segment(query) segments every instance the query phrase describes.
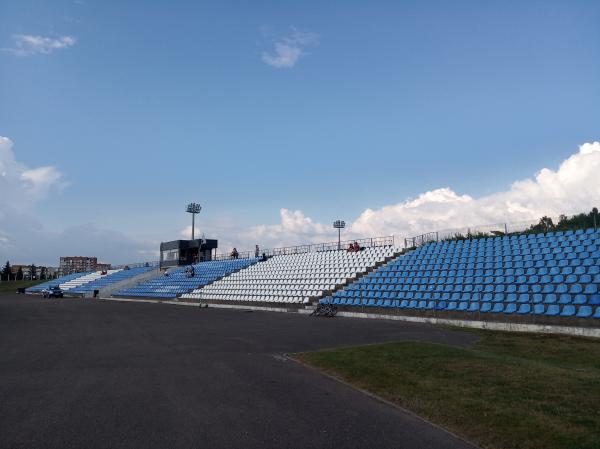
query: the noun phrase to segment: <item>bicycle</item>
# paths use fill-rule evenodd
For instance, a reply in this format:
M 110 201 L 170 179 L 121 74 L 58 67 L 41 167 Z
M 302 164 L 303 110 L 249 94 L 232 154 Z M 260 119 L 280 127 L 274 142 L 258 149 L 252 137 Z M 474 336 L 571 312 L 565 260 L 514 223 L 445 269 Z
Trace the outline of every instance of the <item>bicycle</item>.
M 336 305 L 329 303 L 319 303 L 310 315 L 311 316 L 315 316 L 334 317 L 337 313 L 338 309 Z

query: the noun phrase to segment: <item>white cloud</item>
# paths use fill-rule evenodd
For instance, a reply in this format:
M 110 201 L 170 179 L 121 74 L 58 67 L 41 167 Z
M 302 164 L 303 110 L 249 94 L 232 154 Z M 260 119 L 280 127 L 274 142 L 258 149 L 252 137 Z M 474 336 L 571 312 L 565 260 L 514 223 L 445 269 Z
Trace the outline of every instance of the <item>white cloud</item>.
M 76 42 L 76 38 L 72 36 L 64 36 L 56 38 L 32 35 L 16 34 L 12 36 L 13 46 L 9 48 L 4 48 L 1 50 L 9 52 L 18 56 L 28 56 L 38 54 L 48 54 L 56 50 L 63 49 L 73 46 Z
M 93 224 L 87 223 L 69 226 L 62 230 L 54 231 L 48 230 L 37 220 L 28 214 L 14 211 L 8 216 L 0 216 L 0 256 L 2 265 L 7 259 L 13 263 L 34 263 L 40 265 L 58 266 L 60 256 L 74 255 L 95 256 L 100 260 L 115 264 L 158 260 L 158 242 L 133 239 L 117 231 L 98 228 Z
M 544 168 L 530 178 L 513 182 L 506 190 L 483 196 L 459 194 L 449 187 L 434 189 L 410 199 L 376 209 L 366 209 L 352 222 L 348 220 L 348 228 L 342 234 L 345 239 L 390 235 L 396 235 L 399 245 L 403 238 L 430 231 L 506 222 L 533 221 L 544 215 L 552 216 L 585 212 L 600 204 L 600 141 L 583 145 L 555 169 Z M 89 224 L 79 225 L 57 232 L 50 232 L 29 215 L 20 211 L 22 204 L 33 204 L 48 195 L 49 190 L 61 187 L 62 175 L 52 167 L 29 168 L 16 161 L 10 139 L 0 137 L 0 253 L 14 262 L 56 263 L 59 255 L 76 254 L 96 255 L 109 262 L 131 262 L 156 258 L 157 241 L 139 241 L 114 231 L 99 229 Z M 310 218 L 301 211 L 281 208 L 279 223 L 258 225 L 247 227 L 226 218 L 197 221 L 196 235 L 219 239 L 220 252 L 228 252 L 234 245 L 239 251 L 252 250 L 257 243 L 262 249 L 303 244 L 336 241 L 337 235 L 329 223 L 323 224 Z M 182 238 L 189 238 L 191 226 L 180 230 Z
M 544 215 L 554 216 L 588 211 L 600 202 L 600 142 L 583 144 L 577 152 L 561 163 L 557 171 L 545 167 L 532 178 L 514 182 L 508 190 L 477 198 L 466 195 L 460 196 L 448 187 L 423 193 L 416 198 L 375 210 L 366 209 L 351 226 L 353 232 L 365 235 L 376 235 L 392 234 L 413 235 L 435 230 L 471 226 L 481 224 L 524 221 L 538 218 Z
M 14 263 L 31 263 L 51 265 L 57 265 L 60 255 L 91 255 L 112 263 L 157 260 L 158 242 L 132 239 L 116 231 L 101 229 L 92 224 L 69 225 L 65 230 L 53 231 L 47 230 L 33 215 L 37 204 L 48 197 L 51 192 L 62 190 L 66 185 L 62 173 L 53 166 L 44 166 L 31 168 L 18 161 L 13 150 L 13 143 L 9 138 L 0 136 L 0 258 L 0 264 L 4 263 L 7 259 Z
M 189 226 L 187 226 L 179 232 L 180 236 L 184 239 L 191 239 L 191 235 L 192 227 L 190 224 Z M 213 238 L 212 236 L 210 237 L 205 235 L 205 232 L 201 231 L 201 230 L 198 226 L 194 226 L 194 238 L 198 239 L 203 237 L 203 235 L 207 238 Z
M 309 217 L 305 216 L 303 212 L 298 210 L 294 211 L 283 208 L 280 211 L 280 224 L 262 225 L 253 226 L 240 232 L 240 240 L 245 243 L 245 246 L 251 247 L 255 244 L 260 244 L 266 247 L 267 242 L 269 247 L 287 246 L 310 243 L 317 243 L 329 238 L 333 235 L 331 227 L 315 222 Z
M 316 33 L 308 32 L 301 32 L 294 29 L 290 35 L 282 38 L 274 42 L 274 53 L 266 51 L 262 53 L 262 59 L 264 63 L 277 68 L 290 68 L 294 67 L 298 60 L 303 56 L 307 55 L 306 48 L 312 46 L 317 46 L 319 43 L 319 37 Z
M 374 210 L 366 209 L 343 233 L 343 238 L 348 239 L 395 235 L 398 245 L 405 238 L 431 231 L 471 227 L 496 223 L 514 223 L 528 221 L 532 223 L 544 215 L 554 216 L 586 212 L 600 205 L 600 142 L 583 144 L 577 152 L 562 162 L 556 170 L 544 168 L 531 178 L 515 181 L 507 190 L 480 197 L 457 193 L 447 186 L 423 193 L 414 198 Z M 301 211 L 280 209 L 280 224 L 259 225 L 244 229 L 228 229 L 229 234 L 234 236 L 228 244 L 242 250 L 251 249 L 255 243 L 267 248 L 319 242 L 334 241 L 337 236 L 330 226 L 315 222 Z M 220 244 L 221 249 L 229 247 Z
M 13 149 L 13 143 L 9 138 L 0 136 L 0 193 L 0 216 L 7 207 L 22 210 L 31 206 L 34 202 L 45 198 L 52 189 L 56 189 L 61 190 L 65 185 L 62 174 L 54 166 L 45 166 L 34 168 L 30 168 L 17 161 Z

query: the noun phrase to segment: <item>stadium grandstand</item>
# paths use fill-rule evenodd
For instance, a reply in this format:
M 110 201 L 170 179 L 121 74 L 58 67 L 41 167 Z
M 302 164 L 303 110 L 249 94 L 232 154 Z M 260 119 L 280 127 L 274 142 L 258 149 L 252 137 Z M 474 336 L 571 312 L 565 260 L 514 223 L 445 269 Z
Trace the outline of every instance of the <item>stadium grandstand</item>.
M 40 293 L 44 290 L 54 286 L 58 286 L 66 293 L 70 294 L 81 295 L 108 287 L 115 284 L 131 279 L 157 268 L 149 264 L 143 266 L 128 268 L 120 268 L 104 271 L 97 271 L 71 274 L 30 287 L 25 290 L 26 293 Z
M 301 303 L 308 304 L 311 298 L 320 298 L 325 294 L 355 280 L 357 276 L 361 275 L 393 256 L 394 252 L 391 246 L 381 247 L 374 246 L 358 252 L 349 252 L 345 250 L 338 250 L 275 256 L 262 263 L 254 265 L 187 294 L 183 295 L 183 299 L 197 299 L 221 301 L 235 301 Z
M 600 318 L 600 231 L 584 230 L 508 236 L 456 241 L 431 242 L 390 262 L 345 288 L 322 300 L 350 309 L 395 309 L 405 312 L 418 311 L 445 312 L 450 316 L 474 315 L 480 318 L 484 315 L 529 316 L 571 318 Z
M 367 314 L 390 318 L 397 317 L 445 318 L 454 320 L 497 321 L 584 326 L 600 325 L 600 231 L 592 228 L 561 231 L 538 232 L 540 226 L 532 225 L 519 233 L 497 232 L 464 236 L 455 234 L 441 239 L 438 232 L 404 240 L 404 248 L 399 248 L 392 237 L 359 240 L 361 251 L 349 251 L 345 249 L 350 242 L 338 242 L 265 250 L 265 257 L 258 258 L 251 252 L 243 253 L 241 258 L 215 254 L 211 260 L 160 271 L 155 266 L 84 273 L 67 276 L 27 289 L 27 293 L 38 293 L 49 286 L 58 284 L 67 294 L 87 296 L 91 292 L 117 284 L 108 294 L 114 298 L 170 300 L 216 306 L 270 307 L 274 304 L 303 312 L 311 311 L 320 304 L 333 304 L 341 314 L 357 316 Z M 128 278 L 131 282 L 119 284 Z
M 175 298 L 183 294 L 199 288 L 236 271 L 247 267 L 257 262 L 258 258 L 248 258 L 244 259 L 222 260 L 208 261 L 185 267 L 175 269 L 171 271 L 165 271 L 165 273 L 153 279 L 149 280 L 127 289 L 122 290 L 116 293 L 115 296 L 161 298 Z M 193 271 L 189 269 L 192 267 Z
M 46 282 L 35 285 L 26 289 L 26 293 L 39 293 L 48 288 L 55 286 L 60 286 L 61 288 L 68 289 L 69 283 L 90 274 L 91 273 L 85 272 L 81 273 L 74 273 L 60 277 L 56 279 L 50 280 Z

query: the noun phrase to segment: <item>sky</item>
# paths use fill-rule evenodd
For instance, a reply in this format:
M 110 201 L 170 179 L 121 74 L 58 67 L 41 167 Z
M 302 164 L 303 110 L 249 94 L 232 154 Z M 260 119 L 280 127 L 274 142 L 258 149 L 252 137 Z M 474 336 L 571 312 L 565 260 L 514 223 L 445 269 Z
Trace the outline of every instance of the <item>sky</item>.
M 428 231 L 589 211 L 600 203 L 600 5 L 592 1 L 454 1 L 289 2 L 189 1 L 0 0 L 0 262 L 58 265 L 59 255 L 90 255 L 115 264 L 155 260 L 160 241 L 189 237 L 192 224 L 184 206 L 193 200 L 204 207 L 196 221 L 197 233 L 219 240 L 220 250 L 262 248 L 335 240 L 332 220 L 347 221 L 346 238 L 395 235 L 397 240 Z

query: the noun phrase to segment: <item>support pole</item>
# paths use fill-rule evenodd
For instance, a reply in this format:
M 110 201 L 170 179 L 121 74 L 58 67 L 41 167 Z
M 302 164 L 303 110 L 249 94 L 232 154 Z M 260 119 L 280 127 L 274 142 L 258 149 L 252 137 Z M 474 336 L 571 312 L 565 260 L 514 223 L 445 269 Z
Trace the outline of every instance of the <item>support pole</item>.
M 195 222 L 195 213 L 192 213 L 192 240 L 194 240 Z

